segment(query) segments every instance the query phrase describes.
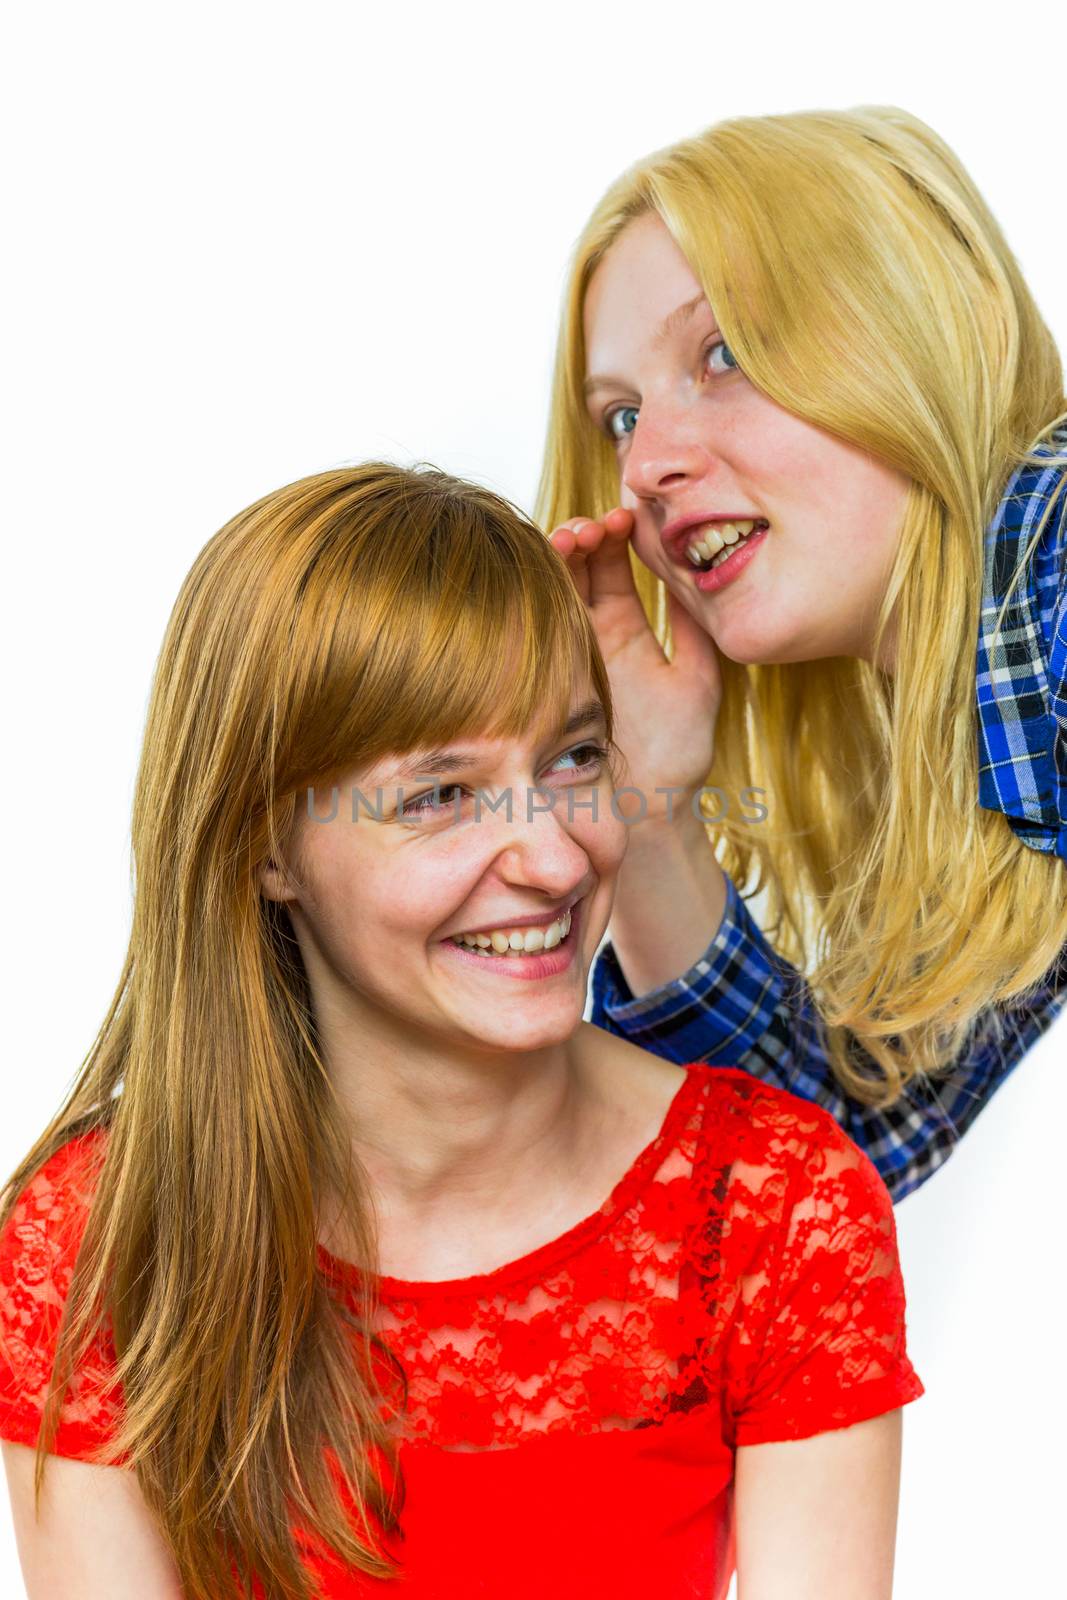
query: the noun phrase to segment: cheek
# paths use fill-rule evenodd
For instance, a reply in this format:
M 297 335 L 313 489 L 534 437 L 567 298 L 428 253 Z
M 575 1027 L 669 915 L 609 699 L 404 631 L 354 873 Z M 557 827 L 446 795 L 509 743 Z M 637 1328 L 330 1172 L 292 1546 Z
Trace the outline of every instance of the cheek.
M 636 501 L 633 496 L 625 493 L 620 496 L 620 505 L 634 512 L 635 521 L 630 543 L 639 560 L 647 567 L 673 585 L 678 575 L 675 565 L 667 557 L 658 531 L 653 521 L 653 514 L 646 504 Z
M 861 449 L 787 413 L 764 399 L 765 412 L 758 437 L 750 430 L 746 432 L 745 464 L 755 482 L 762 480 L 786 500 L 825 514 L 833 513 L 834 522 L 878 528 L 897 509 L 908 480 Z
M 721 407 L 714 419 L 715 453 L 729 469 L 741 492 L 758 498 L 762 495 L 797 502 L 819 503 L 832 496 L 848 457 L 854 457 L 853 449 L 789 411 L 751 384 L 739 384 L 733 392 L 729 408 Z
M 359 925 L 370 924 L 396 948 L 422 945 L 436 937 L 437 931 L 451 919 L 464 902 L 478 873 L 458 852 L 445 856 L 409 852 L 391 863 L 381 872 L 364 876 L 359 883 Z
M 586 854 L 598 878 L 609 881 L 618 870 L 626 851 L 629 830 L 622 817 L 639 808 L 636 796 L 624 794 L 618 802 L 620 816 L 616 816 L 612 806 L 613 789 L 610 783 L 597 790 L 597 807 L 596 818 L 575 808 L 575 822 L 567 829 L 573 840 Z
M 423 937 L 448 916 L 451 903 L 449 897 L 456 870 L 448 863 L 387 848 L 368 831 L 374 824 L 340 818 L 311 840 L 315 859 L 309 863 L 312 894 L 304 909 L 318 942 L 341 968 L 376 961 L 376 953 L 388 947 L 395 953 L 414 937 Z
M 888 567 L 899 543 L 901 530 L 912 486 L 910 480 L 890 468 L 879 467 L 872 477 L 866 496 L 868 511 L 861 507 L 857 513 L 857 519 L 866 530 L 871 550 L 882 568 Z
M 883 466 L 854 459 L 842 461 L 838 473 L 811 480 L 812 514 L 805 519 L 804 530 L 807 548 L 814 553 L 817 566 L 832 563 L 842 583 L 851 579 L 860 590 L 873 593 L 882 589 L 897 548 L 908 491 L 907 481 Z
M 633 547 L 639 559 L 647 566 L 655 570 L 661 570 L 667 565 L 661 539 L 656 531 L 650 524 L 648 514 L 638 510 L 635 520 L 635 526 L 631 541 Z

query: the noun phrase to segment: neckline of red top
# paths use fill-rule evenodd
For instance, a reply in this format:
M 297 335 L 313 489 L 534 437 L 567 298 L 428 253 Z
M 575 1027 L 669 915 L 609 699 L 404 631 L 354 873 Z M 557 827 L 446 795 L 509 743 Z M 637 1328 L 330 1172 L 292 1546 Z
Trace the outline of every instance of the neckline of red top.
M 630 1205 L 640 1189 L 653 1177 L 660 1164 L 659 1157 L 709 1070 L 705 1063 L 685 1063 L 686 1076 L 675 1091 L 656 1136 L 642 1149 L 619 1179 L 602 1205 L 556 1238 L 487 1273 L 445 1280 L 406 1280 L 382 1274 L 375 1279 L 380 1299 L 414 1299 L 442 1296 L 450 1298 L 483 1297 L 518 1280 L 531 1280 L 542 1276 L 545 1269 L 569 1257 L 607 1230 L 616 1217 Z M 319 1240 L 316 1245 L 319 1262 L 328 1274 L 346 1283 L 359 1279 L 360 1267 L 329 1252 Z

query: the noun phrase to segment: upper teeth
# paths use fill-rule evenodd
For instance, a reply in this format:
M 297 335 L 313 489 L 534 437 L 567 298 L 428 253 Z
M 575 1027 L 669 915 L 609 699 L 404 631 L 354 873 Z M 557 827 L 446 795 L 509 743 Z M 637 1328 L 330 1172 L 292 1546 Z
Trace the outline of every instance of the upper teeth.
M 486 933 L 461 933 L 453 936 L 454 941 L 481 954 L 519 954 L 554 948 L 570 932 L 572 911 L 568 910 L 544 928 L 509 929 L 503 928 Z
M 688 541 L 685 551 L 687 558 L 694 564 L 699 564 L 716 556 L 728 546 L 736 544 L 741 538 L 750 534 L 757 525 L 758 519 L 753 519 L 709 525 L 699 531 Z

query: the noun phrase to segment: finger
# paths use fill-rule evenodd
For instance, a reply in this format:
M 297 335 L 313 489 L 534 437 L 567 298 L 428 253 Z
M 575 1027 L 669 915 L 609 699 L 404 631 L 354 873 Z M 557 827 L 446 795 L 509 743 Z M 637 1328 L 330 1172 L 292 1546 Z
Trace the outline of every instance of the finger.
M 604 536 L 604 523 L 598 519 L 574 518 L 570 524 L 578 548 L 589 554 L 598 548 Z
M 591 593 L 591 604 L 596 605 L 600 601 L 613 598 L 637 596 L 629 550 L 632 531 L 632 519 L 628 512 L 620 518 L 613 518 L 605 528 L 597 548 L 589 555 L 589 573 Z
M 569 555 L 576 549 L 587 551 L 595 549 L 603 535 L 602 524 L 594 519 L 575 517 L 557 527 L 549 536 L 551 541 L 562 553 Z
M 549 536 L 549 541 L 553 546 L 565 559 L 572 555 L 577 546 L 577 542 L 572 529 L 566 525 L 562 525 L 553 530 Z
M 582 601 L 588 608 L 591 604 L 591 592 L 588 556 L 582 551 L 577 549 L 567 560 L 567 565 L 576 589 Z
M 601 520 L 577 516 L 559 525 L 549 537 L 553 546 L 566 561 L 583 599 L 589 605 L 595 598 L 598 554 L 606 544 L 613 546 L 628 540 L 633 528 L 633 513 L 617 506 Z M 604 597 L 630 592 L 633 588 L 632 580 L 627 588 L 624 575 L 620 581 L 612 581 L 610 571 L 602 575 L 599 592 Z
M 604 528 L 598 520 L 581 517 L 575 517 L 556 528 L 550 536 L 550 541 L 555 549 L 564 557 L 583 602 L 590 605 L 590 576 L 589 557 L 596 551 L 604 537 Z
M 587 554 L 576 546 L 573 530 L 568 526 L 562 526 L 553 531 L 548 540 L 566 565 L 580 597 L 585 604 L 589 605 L 589 583 Z
M 578 516 L 556 526 L 549 538 L 563 552 L 569 554 L 575 547 L 590 551 L 597 548 L 603 537 L 605 530 L 615 533 L 631 532 L 633 525 L 633 513 L 625 508 L 616 507 L 600 520 Z

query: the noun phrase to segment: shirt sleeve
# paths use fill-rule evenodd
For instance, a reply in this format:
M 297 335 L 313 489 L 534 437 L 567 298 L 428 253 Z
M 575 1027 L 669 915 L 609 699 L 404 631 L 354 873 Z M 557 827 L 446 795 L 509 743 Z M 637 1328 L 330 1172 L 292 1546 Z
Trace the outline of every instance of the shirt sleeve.
M 1067 793 L 1067 495 L 1065 493 L 1055 557 L 1058 574 L 1055 600 L 1052 609 L 1047 638 L 1049 653 L 1049 678 L 1050 696 L 1057 727 L 1056 756 L 1061 788 L 1061 813 L 1067 829 L 1067 810 L 1062 803 Z
M 736 1312 L 723 1343 L 724 1432 L 734 1446 L 807 1437 L 862 1421 L 900 1407 L 925 1392 L 906 1352 L 905 1301 L 891 1198 L 874 1166 L 825 1112 L 762 1089 L 763 1106 L 749 1111 L 748 1145 L 731 1173 L 723 1251 L 727 1281 L 739 1285 Z
M 610 943 L 603 946 L 593 971 L 591 1022 L 677 1064 L 696 1062 L 737 1066 L 765 1081 L 825 1108 L 875 1164 L 895 1203 L 916 1189 L 947 1160 L 970 1124 L 1062 1007 L 1067 983 L 1067 959 L 1019 1005 L 984 1020 L 949 1072 L 916 1077 L 893 1105 L 879 1111 L 847 1096 L 837 1081 L 819 1028 L 817 1008 L 805 978 L 771 948 L 732 880 L 726 876 L 726 906 L 720 926 L 700 959 L 682 976 L 638 998 L 632 994 Z
M 53 1380 L 53 1366 L 61 1320 L 88 1211 L 86 1180 L 93 1164 L 82 1159 L 93 1147 L 76 1139 L 50 1156 L 22 1191 L 0 1236 L 0 1438 L 32 1446 L 37 1444 L 42 1414 Z M 115 1354 L 106 1320 L 74 1369 L 60 1409 L 58 1427 L 50 1449 L 52 1454 L 93 1461 L 99 1448 L 110 1440 L 121 1412 L 121 1390 L 114 1380 Z M 127 1457 L 120 1455 L 108 1464 L 124 1465 Z

